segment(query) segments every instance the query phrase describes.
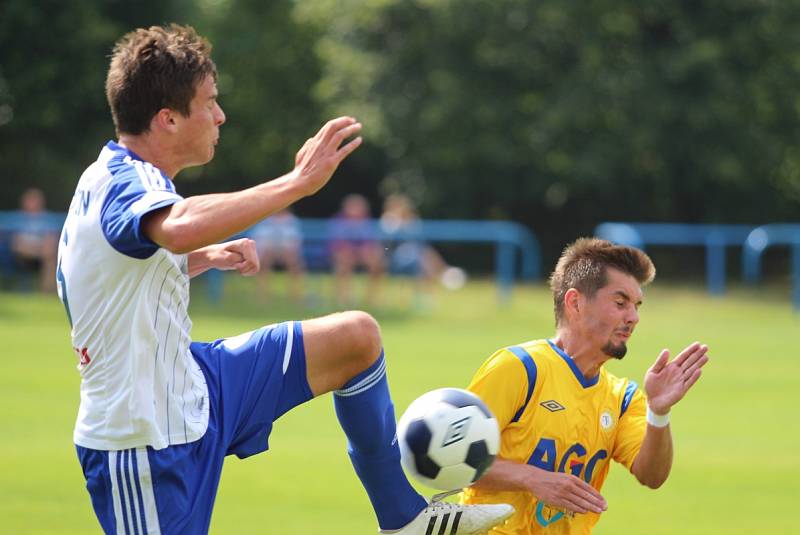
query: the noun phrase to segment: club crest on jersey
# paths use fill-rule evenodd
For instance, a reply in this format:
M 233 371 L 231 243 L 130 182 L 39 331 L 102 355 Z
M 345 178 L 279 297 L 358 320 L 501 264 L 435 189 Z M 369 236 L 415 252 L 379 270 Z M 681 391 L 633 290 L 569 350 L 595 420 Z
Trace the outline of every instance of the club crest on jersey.
M 442 447 L 445 447 L 464 439 L 467 433 L 471 419 L 471 417 L 466 417 L 450 424 L 445 435 Z
M 551 412 L 555 412 L 565 410 L 565 407 L 561 405 L 561 404 L 554 400 L 548 400 L 540 403 L 540 405 Z
M 601 413 L 600 418 L 600 425 L 604 430 L 608 430 L 612 428 L 614 424 L 614 418 L 609 410 L 606 410 Z

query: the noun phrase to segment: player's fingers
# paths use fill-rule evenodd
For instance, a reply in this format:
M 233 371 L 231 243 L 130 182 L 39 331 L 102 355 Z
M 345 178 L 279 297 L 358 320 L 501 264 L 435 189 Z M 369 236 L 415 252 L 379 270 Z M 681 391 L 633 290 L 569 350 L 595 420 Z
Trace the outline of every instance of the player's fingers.
M 248 261 L 244 261 L 238 263 L 233 266 L 241 275 L 246 276 L 254 275 L 256 272 L 255 267 L 253 263 Z
M 333 135 L 332 140 L 333 144 L 337 147 L 346 139 L 360 131 L 362 127 L 361 123 L 356 122 L 339 130 Z
M 694 342 L 685 348 L 676 358 L 674 362 L 679 365 L 682 365 L 685 360 L 692 354 L 700 348 L 700 342 Z
M 587 496 L 583 495 L 581 496 L 576 496 L 576 502 L 578 503 L 588 511 L 598 513 L 602 513 L 605 509 L 605 505 L 590 499 Z
M 670 353 L 668 349 L 663 349 L 652 366 L 650 370 L 656 373 L 660 371 L 665 367 L 668 362 L 669 357 Z
M 357 148 L 361 145 L 363 139 L 359 136 L 352 140 L 342 147 L 337 151 L 335 156 L 337 163 L 337 165 Z
M 325 142 L 329 141 L 334 134 L 343 128 L 351 125 L 357 121 L 353 117 L 343 116 L 330 120 L 324 125 L 320 131 L 319 139 Z
M 694 371 L 700 368 L 706 364 L 709 359 L 707 355 L 703 354 L 690 365 L 685 367 L 682 372 L 682 378 L 685 380 L 693 375 Z
M 238 263 L 244 261 L 244 256 L 240 252 L 236 250 L 227 249 L 222 253 L 223 255 L 224 263 L 229 266 L 234 267 Z
M 248 248 L 248 252 L 245 256 L 245 260 L 249 263 L 251 267 L 249 271 L 253 274 L 257 273 L 260 269 L 260 259 L 255 248 L 254 244 Z
M 689 378 L 685 380 L 684 385 L 684 389 L 687 391 L 698 381 L 702 374 L 702 369 L 696 369 Z
M 570 496 L 563 499 L 563 507 L 571 512 L 583 514 L 588 512 L 591 510 L 585 502 L 578 497 L 574 496 Z
M 244 258 L 251 261 L 256 261 L 258 256 L 257 253 L 257 249 L 254 240 L 250 239 L 245 239 L 242 244 L 242 250 Z
M 696 363 L 706 356 L 707 346 L 699 346 L 696 350 L 690 353 L 682 362 L 678 367 L 685 373 L 689 369 L 693 367 Z
M 589 484 L 578 478 L 576 478 L 578 485 L 577 493 L 593 506 L 601 510 L 605 510 L 607 507 L 607 502 L 597 489 L 596 489 Z

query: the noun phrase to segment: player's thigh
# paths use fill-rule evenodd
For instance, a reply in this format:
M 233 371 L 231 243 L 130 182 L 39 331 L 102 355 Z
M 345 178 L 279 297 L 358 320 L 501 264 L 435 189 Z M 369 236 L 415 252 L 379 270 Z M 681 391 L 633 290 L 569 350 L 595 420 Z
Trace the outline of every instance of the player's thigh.
M 348 311 L 301 322 L 306 355 L 307 378 L 312 391 L 315 396 L 340 388 L 350 379 L 370 366 L 379 356 L 382 345 L 379 326 L 372 316 L 362 311 Z
M 332 250 L 331 256 L 334 268 L 338 273 L 351 271 L 354 269 L 357 257 L 355 248 L 349 243 L 342 242 L 335 245 Z
M 359 248 L 359 260 L 367 269 L 371 273 L 379 273 L 384 270 L 385 262 L 385 256 L 384 249 L 378 244 L 370 241 Z

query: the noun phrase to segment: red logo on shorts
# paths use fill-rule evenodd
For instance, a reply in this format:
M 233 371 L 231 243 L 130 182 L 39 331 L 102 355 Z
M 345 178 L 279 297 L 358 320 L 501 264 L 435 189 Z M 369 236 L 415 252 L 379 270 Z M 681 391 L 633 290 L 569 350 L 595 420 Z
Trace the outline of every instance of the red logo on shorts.
M 80 349 L 76 347 L 72 347 L 79 359 L 80 366 L 86 366 L 92 361 L 88 353 L 88 348 L 86 347 Z

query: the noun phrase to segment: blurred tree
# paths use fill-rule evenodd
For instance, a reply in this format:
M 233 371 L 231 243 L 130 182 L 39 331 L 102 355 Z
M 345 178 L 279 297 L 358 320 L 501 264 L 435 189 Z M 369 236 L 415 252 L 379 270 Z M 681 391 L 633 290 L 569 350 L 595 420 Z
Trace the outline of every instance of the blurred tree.
M 210 32 L 215 45 L 215 56 L 220 72 L 221 102 L 229 120 L 223 128 L 218 156 L 207 168 L 195 170 L 214 181 L 224 180 L 225 186 L 231 188 L 246 187 L 287 172 L 292 168 L 296 152 L 309 137 L 315 134 L 324 122 L 334 116 L 353 114 L 346 106 L 325 110 L 314 97 L 313 90 L 322 75 L 321 59 L 316 52 L 320 33 L 317 28 L 296 16 L 293 0 L 274 0 L 268 3 L 257 0 L 230 0 L 225 8 L 217 10 Z M 299 203 L 295 211 L 302 216 L 330 216 L 338 209 L 341 199 L 349 193 L 358 192 L 378 205 L 378 182 L 386 161 L 381 151 L 372 146 L 364 146 L 343 164 L 333 180 L 317 194 Z M 217 189 L 220 185 L 204 182 L 196 184 L 198 192 Z
M 795 3 L 754 0 L 676 0 L 651 5 L 629 0 L 318 0 L 314 2 L 238 0 L 76 0 L 72 2 L 5 0 L 0 6 L 0 156 L 6 186 L 0 209 L 13 208 L 23 186 L 45 186 L 53 209 L 65 208 L 79 173 L 113 131 L 102 89 L 112 42 L 136 26 L 173 21 L 192 24 L 214 42 L 222 104 L 228 116 L 215 162 L 180 176 L 184 194 L 243 187 L 289 170 L 295 151 L 325 118 L 345 112 L 364 121 L 366 145 L 347 161 L 330 186 L 300 205 L 302 215 L 330 215 L 343 194 L 358 190 L 377 200 L 380 179 L 385 190 L 404 189 L 422 204 L 423 213 L 440 217 L 502 217 L 524 221 L 555 247 L 603 220 L 670 220 L 762 223 L 796 218 L 800 204 L 800 98 L 795 90 L 800 81 L 800 13 Z
M 313 51 L 315 37 L 308 28 L 294 22 L 292 18 L 292 2 L 288 0 L 265 2 L 257 0 L 227 0 L 214 3 L 214 9 L 206 10 L 208 26 L 206 34 L 214 45 L 214 58 L 218 68 L 218 85 L 221 105 L 228 121 L 222 127 L 220 141 L 214 161 L 207 166 L 188 170 L 181 177 L 183 191 L 191 193 L 237 189 L 253 185 L 286 172 L 293 166 L 295 153 L 319 125 L 319 111 L 309 92 L 320 76 L 319 62 Z
M 114 42 L 126 32 L 138 26 L 162 23 L 170 20 L 192 4 L 186 0 L 101 0 L 75 0 L 68 3 L 52 0 L 29 2 L 25 0 L 5 0 L 0 6 L 0 159 L 5 192 L 0 201 L 0 209 L 15 209 L 19 192 L 31 185 L 41 186 L 47 192 L 49 208 L 56 210 L 66 210 L 77 180 L 86 165 L 96 157 L 102 143 L 115 135 L 105 99 L 104 85 L 109 56 Z
M 391 157 L 391 181 L 419 197 L 426 212 L 449 217 L 506 217 L 527 222 L 555 248 L 603 220 L 663 220 L 758 223 L 797 218 L 800 201 L 800 101 L 795 88 L 800 86 L 800 13 L 795 2 L 767 2 L 756 0 L 713 0 L 643 3 L 630 0 L 415 0 L 321 1 L 297 4 L 298 16 L 325 32 L 318 45 L 325 75 L 315 89 L 318 98 L 332 109 L 348 109 L 371 124 L 366 134 Z

